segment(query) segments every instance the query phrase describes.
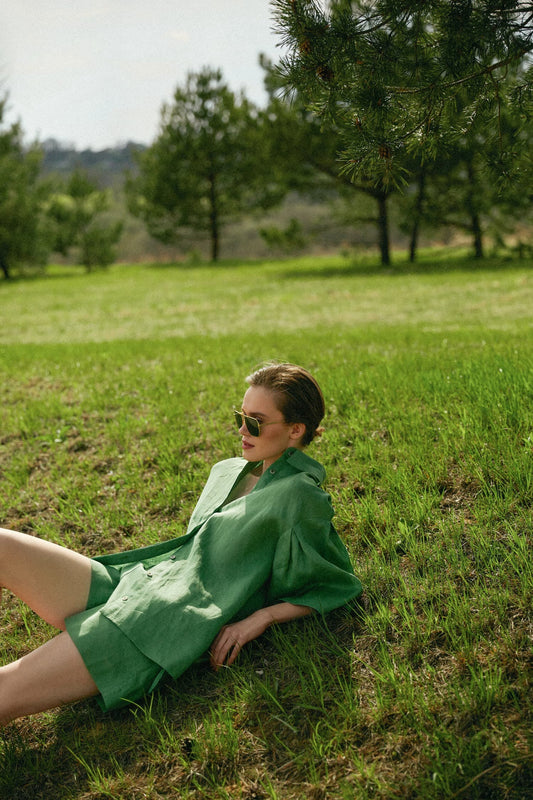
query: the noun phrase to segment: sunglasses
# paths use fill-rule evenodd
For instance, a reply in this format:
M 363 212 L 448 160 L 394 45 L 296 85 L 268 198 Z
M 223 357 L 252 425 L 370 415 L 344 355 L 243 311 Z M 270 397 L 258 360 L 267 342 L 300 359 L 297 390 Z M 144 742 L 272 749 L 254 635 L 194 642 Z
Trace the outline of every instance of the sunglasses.
M 277 424 L 285 420 L 279 420 L 272 422 L 261 422 L 255 418 L 245 415 L 243 411 L 234 410 L 233 413 L 238 429 L 240 429 L 244 423 L 249 434 L 253 437 L 259 437 L 261 433 L 261 428 L 268 425 Z

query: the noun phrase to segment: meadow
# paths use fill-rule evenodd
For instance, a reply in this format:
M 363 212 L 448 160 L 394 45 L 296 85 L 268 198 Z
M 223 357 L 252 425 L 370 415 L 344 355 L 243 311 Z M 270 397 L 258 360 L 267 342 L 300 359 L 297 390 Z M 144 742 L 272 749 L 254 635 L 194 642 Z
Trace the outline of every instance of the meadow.
M 532 796 L 533 772 L 531 758 L 533 414 L 533 262 L 491 259 L 477 264 L 460 254 L 427 252 L 416 267 L 383 271 L 371 257 L 329 257 L 207 266 L 119 265 L 91 276 L 60 266 L 35 279 L 0 283 L 1 325 L 0 524 L 74 547 L 89 556 L 142 545 L 181 534 L 213 462 L 241 452 L 230 411 L 243 398 L 245 376 L 266 359 L 290 360 L 307 366 L 322 384 L 327 404 L 326 433 L 308 452 L 325 465 L 338 528 L 365 588 L 362 604 L 275 628 L 245 648 L 235 666 L 214 674 L 203 661 L 135 707 L 103 714 L 93 700 L 14 722 L 0 732 L 0 797 L 4 800 L 131 800 L 167 798 L 253 800 L 524 799 Z M 0 612 L 1 661 L 5 664 L 49 638 L 54 632 L 5 591 Z

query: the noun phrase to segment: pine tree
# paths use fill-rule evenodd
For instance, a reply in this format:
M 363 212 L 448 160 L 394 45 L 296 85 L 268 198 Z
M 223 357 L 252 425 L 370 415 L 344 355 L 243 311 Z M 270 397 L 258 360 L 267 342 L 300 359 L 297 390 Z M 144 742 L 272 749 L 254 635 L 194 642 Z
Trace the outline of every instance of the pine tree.
M 19 123 L 3 126 L 7 100 L 5 96 L 0 102 L 0 269 L 6 279 L 11 277 L 15 268 L 24 265 L 44 265 L 48 255 L 48 246 L 46 232 L 42 223 L 42 206 L 46 191 L 45 187 L 39 184 L 39 174 L 41 159 L 41 153 L 37 147 L 25 148 L 23 141 L 23 132 Z
M 89 272 L 95 266 L 106 267 L 116 259 L 115 246 L 118 242 L 122 233 L 123 225 L 122 221 L 109 222 L 105 217 L 110 205 L 110 191 L 100 190 L 84 171 L 76 169 L 64 184 L 56 187 L 56 191 L 52 192 L 46 203 L 45 208 L 49 223 L 49 229 L 53 250 L 66 256 L 74 250 L 78 263 L 84 265 Z
M 131 211 L 145 220 L 150 234 L 164 242 L 175 242 L 183 232 L 189 230 L 202 232 L 210 238 L 212 261 L 219 259 L 221 232 L 225 224 L 245 212 L 260 208 L 268 208 L 281 200 L 285 190 L 275 178 L 275 164 L 272 159 L 268 139 L 264 136 L 263 115 L 244 95 L 235 95 L 224 82 L 220 71 L 207 68 L 199 73 L 190 73 L 184 86 L 177 86 L 173 104 L 162 108 L 160 133 L 153 145 L 139 155 L 139 176 L 128 183 Z
M 533 127 L 522 125 L 522 119 L 516 108 L 503 97 L 500 103 L 496 137 L 485 117 L 472 118 L 469 126 L 450 126 L 445 146 L 440 147 L 435 157 L 414 164 L 415 185 L 402 204 L 404 217 L 402 227 L 411 236 L 410 258 L 414 261 L 419 230 L 422 226 L 434 229 L 452 227 L 471 235 L 474 255 L 483 257 L 485 236 L 489 233 L 494 243 L 503 244 L 506 235 L 520 236 L 520 229 L 531 220 L 533 193 L 533 164 L 531 158 L 533 139 Z M 456 97 L 456 107 L 461 120 L 461 103 L 470 104 L 472 100 L 469 90 L 465 86 L 461 97 Z M 508 153 L 510 157 L 505 167 L 507 173 L 502 176 L 502 153 Z
M 274 0 L 273 8 L 281 43 L 288 51 L 279 64 L 279 73 L 288 93 L 299 93 L 318 117 L 337 127 L 341 135 L 340 170 L 353 179 L 371 176 L 377 186 L 401 185 L 408 175 L 408 164 L 415 156 L 420 164 L 440 151 L 457 129 L 463 132 L 483 120 L 498 140 L 502 103 L 512 104 L 525 127 L 531 124 L 531 97 L 533 70 L 528 59 L 533 49 L 533 3 L 522 0 L 332 0 L 327 4 L 311 0 Z M 499 152 L 500 172 L 510 171 L 521 139 L 518 135 L 515 149 Z M 469 103 L 457 103 L 467 90 Z M 513 77 L 511 89 L 508 85 L 510 72 Z

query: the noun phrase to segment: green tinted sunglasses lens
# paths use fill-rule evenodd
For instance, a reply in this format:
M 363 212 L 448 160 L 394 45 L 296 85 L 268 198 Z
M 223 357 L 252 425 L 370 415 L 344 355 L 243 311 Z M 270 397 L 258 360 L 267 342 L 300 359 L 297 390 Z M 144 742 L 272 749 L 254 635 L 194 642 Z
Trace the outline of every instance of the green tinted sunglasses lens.
M 240 430 L 243 424 L 243 421 L 250 435 L 254 437 L 258 437 L 260 433 L 260 429 L 258 421 L 254 418 L 243 415 L 240 411 L 233 411 L 234 415 L 237 426 Z
M 255 418 L 245 416 L 244 418 L 247 429 L 251 436 L 256 437 L 260 436 L 260 426 L 258 422 Z

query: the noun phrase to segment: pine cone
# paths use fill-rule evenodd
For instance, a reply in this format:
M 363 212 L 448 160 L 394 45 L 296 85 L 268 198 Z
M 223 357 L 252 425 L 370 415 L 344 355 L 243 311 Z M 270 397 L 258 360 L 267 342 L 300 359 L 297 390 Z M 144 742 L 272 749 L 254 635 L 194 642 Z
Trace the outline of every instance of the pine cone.
M 334 73 L 332 69 L 327 65 L 319 65 L 316 70 L 317 76 L 323 80 L 328 83 L 332 81 L 334 77 Z

